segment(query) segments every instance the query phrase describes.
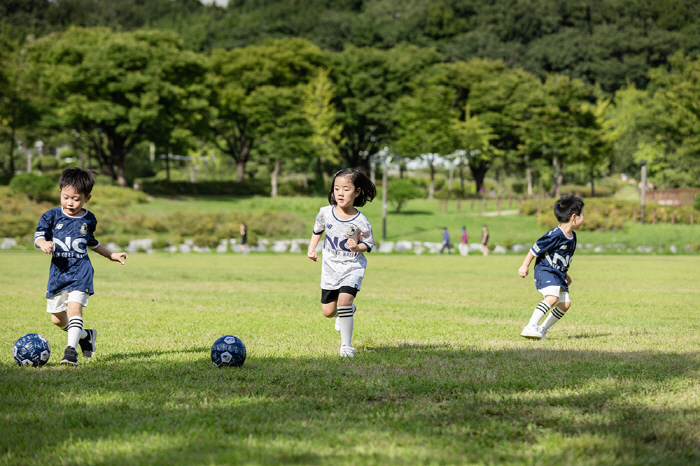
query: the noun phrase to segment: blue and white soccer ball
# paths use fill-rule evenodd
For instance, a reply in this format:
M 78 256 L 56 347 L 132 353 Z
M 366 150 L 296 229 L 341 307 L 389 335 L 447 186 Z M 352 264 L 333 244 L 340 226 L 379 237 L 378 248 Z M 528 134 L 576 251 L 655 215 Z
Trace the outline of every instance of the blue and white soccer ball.
M 13 348 L 13 356 L 18 365 L 23 366 L 28 366 L 39 367 L 45 365 L 49 359 L 51 351 L 48 341 L 40 335 L 35 333 L 31 333 L 23 336 L 17 340 Z
M 227 366 L 232 366 L 237 367 L 242 366 L 246 358 L 246 349 L 244 344 L 238 337 L 231 335 L 225 335 L 216 340 L 213 345 L 211 351 L 211 358 L 214 365 L 218 367 Z

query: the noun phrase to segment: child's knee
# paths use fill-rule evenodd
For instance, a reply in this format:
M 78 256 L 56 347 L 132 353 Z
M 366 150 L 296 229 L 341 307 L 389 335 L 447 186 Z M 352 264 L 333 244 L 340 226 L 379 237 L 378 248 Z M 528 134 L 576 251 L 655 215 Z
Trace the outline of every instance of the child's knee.
M 66 326 L 67 324 L 67 317 L 66 312 L 62 312 L 60 313 L 52 313 L 51 316 L 52 323 L 62 328 Z
M 323 303 L 322 306 L 322 311 L 325 317 L 330 318 L 335 317 L 337 313 L 337 301 L 333 301 L 335 302 L 327 303 Z
M 571 303 L 569 302 L 560 302 L 558 305 L 559 309 L 563 311 L 563 312 L 567 312 L 571 305 Z

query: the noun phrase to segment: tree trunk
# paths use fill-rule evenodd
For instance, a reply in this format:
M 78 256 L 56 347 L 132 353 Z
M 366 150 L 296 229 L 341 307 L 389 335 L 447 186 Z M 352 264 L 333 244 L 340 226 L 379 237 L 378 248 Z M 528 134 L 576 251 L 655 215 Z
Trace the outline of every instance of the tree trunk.
M 127 187 L 127 179 L 125 173 L 124 167 L 123 166 L 119 166 L 117 170 L 117 180 L 120 187 Z
M 431 160 L 429 167 L 430 167 L 430 178 L 428 195 L 428 199 L 432 200 L 434 199 L 435 185 L 435 169 L 433 164 Z
M 240 182 L 244 181 L 245 173 L 245 167 L 250 149 L 248 146 L 244 146 L 240 151 L 238 155 L 237 166 L 237 181 Z
M 11 179 L 15 174 L 15 163 L 14 156 L 15 142 L 16 130 L 13 123 L 12 127 L 10 139 L 9 166 L 9 175 Z
M 559 166 L 559 161 L 557 156 L 554 156 L 552 160 L 553 176 L 553 193 L 555 198 L 561 197 L 561 188 L 560 179 L 561 181 L 560 172 L 561 168 Z
M 591 197 L 595 197 L 595 186 L 594 175 L 594 171 L 593 167 L 591 167 L 590 172 L 591 192 Z
M 274 168 L 271 175 L 271 197 L 274 198 L 278 197 L 278 179 L 281 168 L 281 158 L 275 158 Z
M 532 197 L 533 193 L 532 174 L 532 170 L 530 165 L 529 162 L 526 169 L 527 189 L 527 193 L 528 197 Z
M 464 165 L 462 161 L 460 161 L 459 168 L 460 185 L 462 196 L 464 196 L 465 192 L 465 185 L 463 169 Z
M 451 161 L 450 165 L 448 183 L 448 189 L 450 193 L 453 191 L 454 175 L 455 169 L 455 165 L 454 161 Z

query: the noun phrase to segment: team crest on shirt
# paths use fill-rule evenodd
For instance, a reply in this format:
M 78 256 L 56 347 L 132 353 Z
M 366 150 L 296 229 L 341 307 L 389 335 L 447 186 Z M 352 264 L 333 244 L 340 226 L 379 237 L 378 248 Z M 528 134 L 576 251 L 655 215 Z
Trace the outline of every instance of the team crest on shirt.
M 355 226 L 351 226 L 348 228 L 347 235 L 349 237 L 354 237 L 357 231 L 357 229 Z
M 87 235 L 88 231 L 88 227 L 87 223 L 83 223 L 81 226 L 80 230 L 80 234 L 84 236 L 85 235 Z

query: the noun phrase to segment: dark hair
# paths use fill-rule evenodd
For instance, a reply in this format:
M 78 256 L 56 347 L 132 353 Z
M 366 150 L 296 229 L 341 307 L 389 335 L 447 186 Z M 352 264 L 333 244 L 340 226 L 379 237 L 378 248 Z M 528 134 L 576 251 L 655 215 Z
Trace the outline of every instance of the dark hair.
M 86 196 L 90 194 L 95 183 L 95 176 L 94 172 L 77 167 L 65 169 L 62 173 L 59 182 L 60 189 L 69 186 L 74 188 L 77 192 Z
M 571 196 L 563 196 L 554 203 L 554 214 L 559 222 L 565 223 L 569 221 L 572 215 L 580 215 L 584 206 L 583 200 L 575 196 L 569 195 Z
M 371 202 L 376 195 L 376 188 L 374 184 L 364 173 L 357 169 L 353 168 L 347 168 L 339 171 L 334 175 L 330 190 L 328 197 L 328 200 L 331 205 L 337 205 L 334 195 L 334 185 L 336 177 L 347 177 L 349 180 L 355 187 L 360 189 L 360 193 L 354 200 L 353 206 L 364 206 L 367 202 Z

